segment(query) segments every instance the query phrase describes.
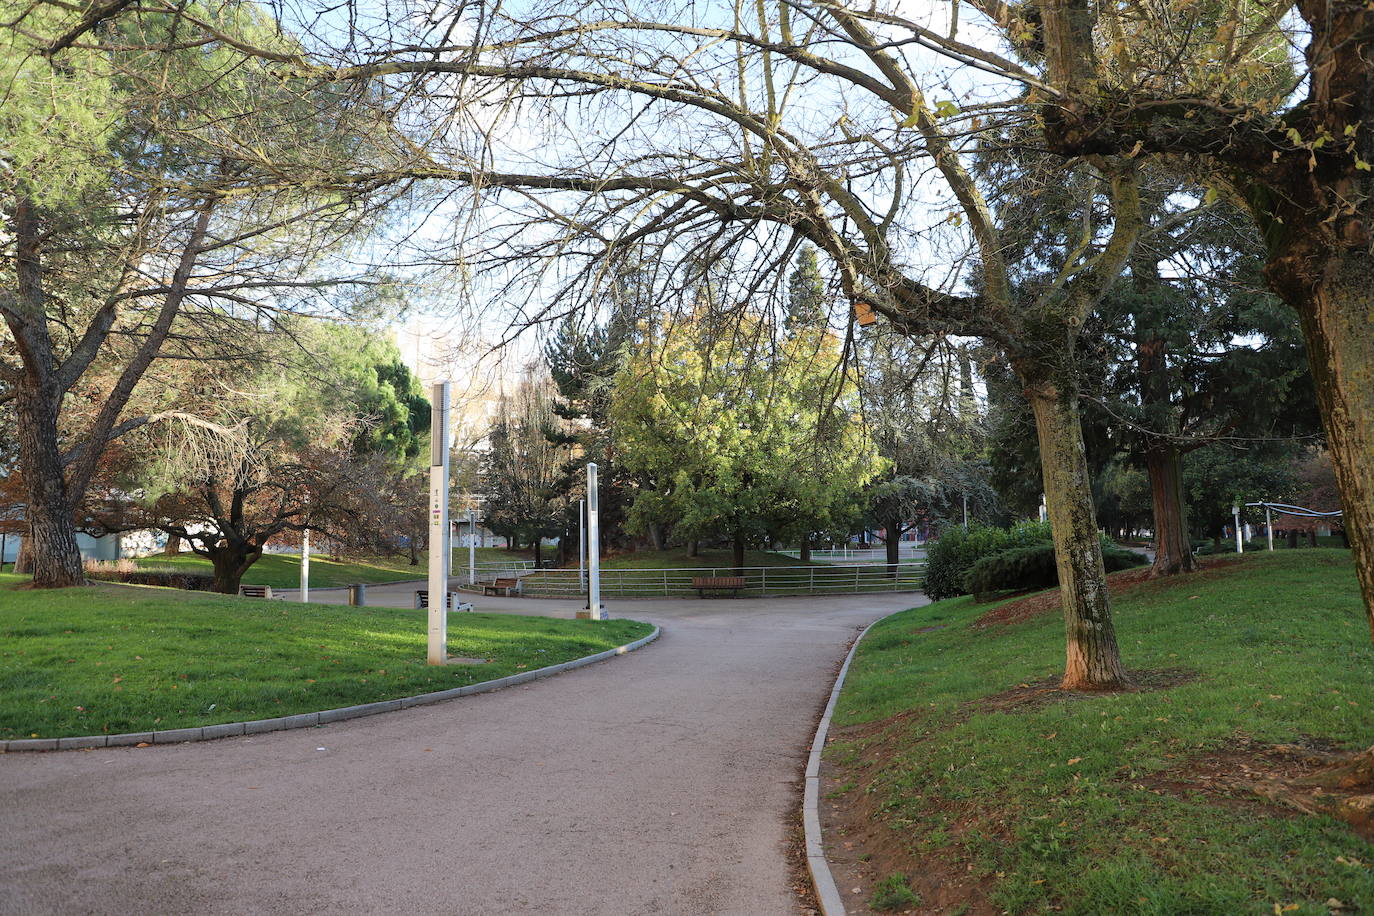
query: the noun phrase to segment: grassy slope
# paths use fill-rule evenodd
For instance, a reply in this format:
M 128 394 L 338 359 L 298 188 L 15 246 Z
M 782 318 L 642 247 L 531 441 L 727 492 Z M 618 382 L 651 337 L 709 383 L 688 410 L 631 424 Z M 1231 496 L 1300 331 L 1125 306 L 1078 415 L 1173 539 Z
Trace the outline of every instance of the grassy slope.
M 383 583 L 423 577 L 425 572 L 412 572 L 351 561 L 333 562 L 321 556 L 311 556 L 310 579 L 312 587 L 321 588 L 342 586 L 355 583 Z M 300 580 L 300 560 L 298 555 L 265 554 L 249 568 L 242 580 L 244 584 L 265 585 L 275 588 L 297 588 Z M 174 557 L 154 556 L 136 560 L 139 567 L 147 569 L 173 569 L 211 575 L 213 571 L 209 559 L 188 553 L 183 553 Z
M 311 555 L 311 585 L 316 588 L 339 587 L 355 583 L 373 584 L 420 579 L 427 577 L 427 554 L 422 552 L 419 565 L 410 567 L 408 557 L 373 557 L 362 560 L 354 559 L 334 562 L 319 554 Z M 292 554 L 265 554 L 247 571 L 242 580 L 244 584 L 267 585 L 276 588 L 295 588 L 299 586 L 300 568 L 299 556 Z M 153 556 L 137 560 L 139 566 L 145 568 L 173 568 L 211 574 L 212 569 L 208 559 L 189 553 L 182 553 L 175 557 Z M 529 559 L 533 557 L 497 548 L 478 548 L 478 562 L 497 562 L 510 559 Z M 454 571 L 465 569 L 468 561 L 467 549 L 454 549 Z
M 1255 797 L 1208 799 L 1193 790 L 1159 792 L 1154 786 L 1185 773 L 1199 756 L 1243 746 L 1243 738 L 1270 745 L 1314 739 L 1354 750 L 1374 744 L 1374 655 L 1349 556 L 1343 550 L 1248 556 L 1237 570 L 1145 584 L 1114 603 L 1123 655 L 1131 670 L 1184 668 L 1197 672 L 1197 679 L 1167 689 L 1085 697 L 1000 712 L 978 710 L 978 700 L 1062 672 L 1063 624 L 1056 613 L 1026 623 L 980 631 L 966 626 L 989 608 L 962 598 L 908 611 L 879 623 L 861 645 L 834 720 L 847 727 L 829 753 L 841 780 L 852 777 L 915 858 L 932 856 L 962 871 L 966 863 L 989 884 L 989 902 L 1012 913 L 1041 912 L 1139 914 L 1282 912 L 1327 914 L 1327 899 L 1374 907 L 1374 847 L 1340 822 L 1257 806 Z M 864 760 L 881 760 L 881 773 L 864 768 Z
M 46 591 L 15 590 L 21 577 L 0 574 L 0 738 L 45 737 L 177 728 L 270 717 L 398 697 L 468 684 L 591 654 L 648 634 L 650 625 L 623 620 L 598 623 L 503 615 L 453 614 L 449 617 L 450 653 L 489 659 L 488 665 L 433 667 L 425 665 L 426 624 L 423 611 L 310 605 L 115 586 Z
M 702 550 L 698 557 L 688 557 L 686 547 L 659 551 L 641 550 L 609 557 L 602 560 L 602 567 L 608 569 L 719 568 L 723 571 L 733 567 L 733 553 L 729 550 Z M 746 551 L 744 566 L 749 567 L 791 567 L 812 565 L 791 557 L 767 551 Z
M 366 562 L 373 565 L 406 572 L 412 578 L 425 578 L 428 561 L 428 551 L 420 551 L 419 556 L 419 565 L 410 567 L 408 555 L 369 558 Z M 480 564 L 513 561 L 533 561 L 533 550 L 510 551 L 504 548 L 478 547 L 476 551 L 476 561 Z M 452 552 L 452 568 L 456 571 L 467 567 L 469 556 L 468 547 L 453 547 Z M 543 553 L 546 560 L 554 554 L 549 548 Z

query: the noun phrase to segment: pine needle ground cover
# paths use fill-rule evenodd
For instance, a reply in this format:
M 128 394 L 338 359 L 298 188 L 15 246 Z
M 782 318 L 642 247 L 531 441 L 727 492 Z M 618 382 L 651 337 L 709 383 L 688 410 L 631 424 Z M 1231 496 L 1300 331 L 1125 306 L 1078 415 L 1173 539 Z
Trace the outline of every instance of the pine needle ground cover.
M 612 648 L 649 634 L 651 625 L 629 620 L 594 622 L 493 614 L 449 614 L 449 652 L 488 660 L 483 665 L 426 665 L 426 611 L 303 604 L 147 588 L 108 586 L 42 591 L 16 589 L 24 578 L 0 574 L 0 738 L 54 737 L 180 728 L 273 717 L 377 701 L 451 688 L 555 664 Z
M 1124 658 L 1138 689 L 1109 695 L 1067 694 L 1056 689 L 1063 658 L 1063 625 L 1054 600 L 1035 595 L 998 606 L 960 598 L 904 612 L 877 624 L 861 644 L 839 703 L 827 759 L 826 841 L 839 866 L 863 877 L 869 905 L 894 874 L 911 889 L 918 913 L 1318 914 L 1374 912 L 1374 846 L 1367 802 L 1374 800 L 1368 771 L 1351 778 L 1351 763 L 1374 742 L 1374 654 L 1348 551 L 1312 550 L 1229 558 L 1187 577 L 1143 581 L 1136 571 L 1121 573 L 1113 604 Z

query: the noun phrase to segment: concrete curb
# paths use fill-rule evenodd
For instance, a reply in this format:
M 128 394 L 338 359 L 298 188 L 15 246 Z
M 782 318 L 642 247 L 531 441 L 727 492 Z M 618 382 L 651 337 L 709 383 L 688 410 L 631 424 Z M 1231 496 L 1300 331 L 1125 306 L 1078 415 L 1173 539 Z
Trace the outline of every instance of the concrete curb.
M 804 778 L 803 816 L 806 862 L 814 886 L 822 916 L 845 916 L 846 910 L 825 856 L 819 811 L 820 765 L 833 713 L 852 661 L 861 641 L 878 621 L 864 628 L 855 641 L 840 670 L 821 718 L 812 744 Z
M 162 731 L 88 736 L 0 741 L 0 753 L 27 751 L 49 751 L 87 748 L 133 746 L 141 743 L 154 744 L 183 743 L 309 727 L 429 704 L 518 685 L 606 660 L 638 649 L 658 639 L 662 628 L 655 626 L 651 633 L 641 639 L 592 655 L 501 678 L 446 690 L 390 700 L 268 719 Z

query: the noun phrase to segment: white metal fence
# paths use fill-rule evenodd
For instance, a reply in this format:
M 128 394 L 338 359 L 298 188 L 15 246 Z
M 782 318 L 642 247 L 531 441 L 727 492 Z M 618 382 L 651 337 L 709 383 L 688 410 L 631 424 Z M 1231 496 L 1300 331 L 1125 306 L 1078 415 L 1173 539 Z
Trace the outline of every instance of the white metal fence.
M 893 567 L 883 564 L 827 565 L 800 567 L 750 567 L 742 570 L 744 584 L 737 592 L 743 596 L 813 595 L 921 590 L 924 576 L 925 563 L 903 563 Z M 601 569 L 601 594 L 605 597 L 625 598 L 644 597 L 697 597 L 699 592 L 693 580 L 738 576 L 734 567 L 717 568 L 625 569 Z M 505 574 L 518 579 L 517 593 L 527 597 L 579 597 L 586 593 L 586 577 L 576 569 L 529 569 Z M 479 582 L 489 582 L 495 577 L 489 574 L 478 576 Z M 707 595 L 733 592 L 733 590 L 707 590 Z

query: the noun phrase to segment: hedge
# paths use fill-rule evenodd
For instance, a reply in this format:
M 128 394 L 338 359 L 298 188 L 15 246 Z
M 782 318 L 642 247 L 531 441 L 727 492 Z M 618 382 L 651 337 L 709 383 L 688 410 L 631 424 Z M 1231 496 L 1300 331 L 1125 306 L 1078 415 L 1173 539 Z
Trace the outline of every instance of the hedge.
M 964 589 L 980 598 L 998 591 L 1048 588 L 1058 585 L 1057 569 L 1053 544 L 1048 541 L 1030 546 L 1015 548 L 980 558 L 965 575 Z M 1139 566 L 1148 562 L 1141 554 L 1114 546 L 1103 548 L 1103 558 L 1106 571 L 1112 572 Z

